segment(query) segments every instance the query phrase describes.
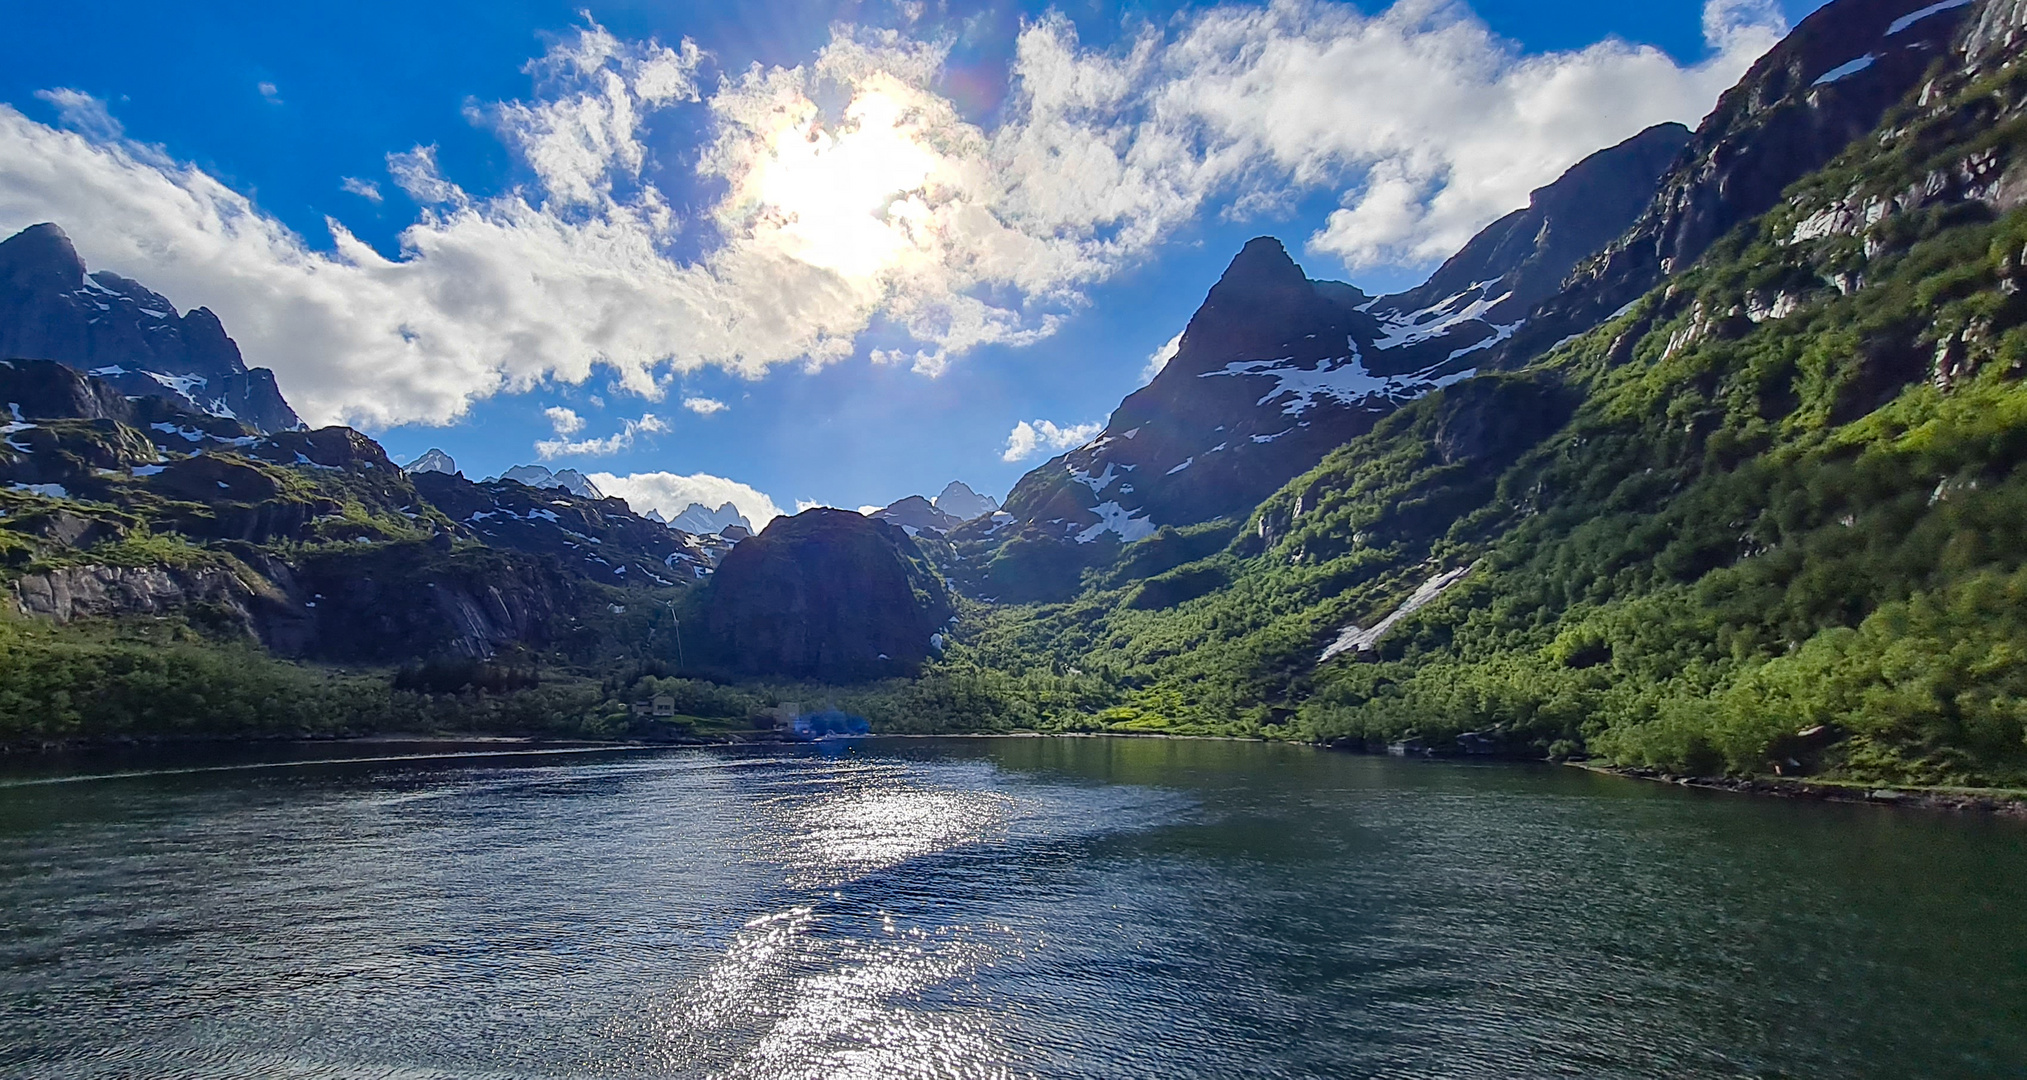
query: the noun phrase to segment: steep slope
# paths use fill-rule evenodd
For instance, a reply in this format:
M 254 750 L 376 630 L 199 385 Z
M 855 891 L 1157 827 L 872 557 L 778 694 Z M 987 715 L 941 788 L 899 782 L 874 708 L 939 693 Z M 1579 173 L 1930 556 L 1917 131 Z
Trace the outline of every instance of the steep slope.
M 693 581 L 705 573 L 705 554 L 685 537 L 633 515 L 617 499 L 600 503 L 513 483 L 474 485 L 451 473 L 403 474 L 372 439 L 344 427 L 256 434 L 233 420 L 191 411 L 162 396 L 126 397 L 108 382 L 52 360 L 0 361 L 0 398 L 14 407 L 0 450 L 0 567 L 19 610 L 63 623 L 102 617 L 180 615 L 223 637 L 255 640 L 280 656 L 385 663 L 446 654 L 483 657 L 514 649 L 593 650 L 602 636 L 592 625 L 617 621 L 627 596 Z M 456 521 L 437 508 L 439 502 L 461 513 Z
M 1273 238 L 1256 238 L 1235 258 L 1182 335 L 1177 353 L 1150 384 L 1124 401 L 1097 440 L 1031 471 L 1010 494 L 996 535 L 1094 542 L 1105 536 L 1130 543 L 1165 524 L 1184 525 L 1245 513 L 1270 491 L 1405 402 L 1470 374 L 1483 351 L 1504 340 L 1537 302 L 1554 291 L 1569 270 L 1625 229 L 1651 197 L 1654 184 L 1689 136 L 1682 126 L 1666 123 L 1590 156 L 1531 197 L 1529 205 L 1492 224 L 1417 290 L 1376 299 L 1342 283 L 1310 281 Z
M 925 531 L 946 533 L 963 523 L 962 519 L 943 511 L 928 499 L 918 495 L 906 497 L 871 515 L 873 517 L 899 526 L 912 535 Z
M 818 508 L 772 522 L 761 534 L 739 544 L 724 560 L 711 584 L 705 618 L 718 663 L 731 674 L 850 681 L 912 673 L 933 650 L 932 638 L 943 630 L 954 612 L 947 592 L 914 543 L 899 527 L 849 511 Z
M 999 503 L 992 497 L 980 494 L 961 481 L 951 481 L 933 501 L 935 508 L 956 518 L 961 522 L 968 521 L 994 513 L 999 509 Z
M 421 498 L 492 547 L 548 557 L 586 579 L 617 586 L 632 584 L 663 588 L 695 581 L 710 574 L 714 556 L 691 536 L 633 513 L 623 499 L 584 497 L 559 486 L 539 488 L 508 480 L 475 483 L 441 470 L 410 472 L 410 478 Z
M 2027 621 L 2027 383 L 2027 62 L 2027 4 L 1987 0 L 1952 54 L 1868 135 L 1618 316 L 1519 371 L 1471 379 L 1403 408 L 1265 501 L 1228 549 L 1138 582 L 1107 581 L 1064 607 L 1004 611 L 967 655 L 1006 672 L 1052 666 L 1102 674 L 1119 695 L 1100 721 L 1138 729 L 1250 732 L 1359 743 L 1595 756 L 1677 772 L 1817 773 L 1876 782 L 2019 784 L 2027 778 Z
M 200 412 L 236 419 L 261 432 L 300 427 L 300 420 L 279 393 L 271 370 L 246 368 L 237 347 L 211 310 L 200 307 L 180 316 L 170 302 L 133 281 L 105 271 L 89 274 L 67 236 L 55 225 L 41 223 L 0 243 L 0 357 L 47 358 L 98 375 L 125 395 L 164 397 Z
M 1808 16 L 1723 96 L 1663 178 L 1652 199 L 1629 229 L 1575 272 L 1565 287 L 1547 300 L 1487 360 L 1487 366 L 1520 366 L 1568 336 L 1598 325 L 1670 275 L 1687 268 L 1719 237 L 1774 207 L 1784 189 L 1820 167 L 1879 124 L 1884 111 L 1913 91 L 1932 64 L 1944 55 L 1965 18 L 1969 1 L 1936 3 L 1931 0 L 1836 0 Z

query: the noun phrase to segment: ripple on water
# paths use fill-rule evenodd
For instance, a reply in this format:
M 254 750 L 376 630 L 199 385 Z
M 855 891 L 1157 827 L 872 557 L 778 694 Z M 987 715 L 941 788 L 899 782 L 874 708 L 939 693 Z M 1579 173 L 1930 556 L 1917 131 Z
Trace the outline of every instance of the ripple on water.
M 1257 746 L 1101 740 L 872 743 L 850 753 L 694 751 L 557 764 L 407 763 L 168 776 L 0 789 L 0 1077 L 381 1078 L 600 1077 L 1472 1077 L 2016 1076 L 2027 1049 L 2026 832 L 1886 814 L 1724 800 L 1552 771 L 1424 766 Z

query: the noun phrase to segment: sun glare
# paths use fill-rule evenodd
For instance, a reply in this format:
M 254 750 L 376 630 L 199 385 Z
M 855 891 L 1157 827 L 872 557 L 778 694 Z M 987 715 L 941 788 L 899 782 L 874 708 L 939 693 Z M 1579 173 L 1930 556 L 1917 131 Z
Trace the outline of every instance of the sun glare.
M 900 84 L 887 76 L 875 76 L 853 99 L 836 128 L 826 128 L 813 109 L 807 119 L 783 124 L 771 137 L 769 151 L 754 176 L 754 193 L 764 212 L 763 230 L 774 232 L 789 255 L 855 281 L 868 281 L 898 263 L 908 251 L 927 246 L 926 226 L 931 215 L 925 189 L 943 166 L 940 155 L 920 141 Z

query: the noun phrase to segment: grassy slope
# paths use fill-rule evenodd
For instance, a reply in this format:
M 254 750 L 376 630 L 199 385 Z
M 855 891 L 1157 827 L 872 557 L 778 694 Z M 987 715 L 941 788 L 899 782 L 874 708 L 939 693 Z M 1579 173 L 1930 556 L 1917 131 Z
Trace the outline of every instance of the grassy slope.
M 1889 216 L 1868 234 L 1786 243 L 1797 220 L 1850 194 L 1901 192 L 1987 148 L 2006 162 L 2027 138 L 2003 104 L 2027 97 L 2027 84 L 2008 67 L 1927 110 L 1894 117 L 1885 147 L 1868 141 L 1793 192 L 1790 203 L 1615 320 L 1509 377 L 1514 393 L 1567 392 L 1579 403 L 1569 423 L 1530 450 L 1498 462 L 1445 460 L 1437 444 L 1461 414 L 1455 390 L 1397 414 L 1267 501 L 1228 550 L 1167 575 L 1225 583 L 1200 597 L 1183 581 L 1172 605 L 1136 603 L 1144 586 L 1095 588 L 1068 604 L 992 613 L 942 670 L 977 683 L 981 672 L 1088 671 L 1110 708 L 1043 708 L 1037 723 L 1367 740 L 1494 729 L 1518 745 L 1692 772 L 1764 772 L 1796 759 L 1833 775 L 1925 782 L 2017 783 L 2027 775 L 2027 474 L 2027 388 L 2017 379 L 2027 350 L 2027 305 L 2018 294 L 2027 218 L 1961 202 Z M 1440 568 L 1477 564 L 1470 578 L 1382 640 L 1375 662 L 1313 660 L 1339 625 L 1375 620 Z M 1800 306 L 1780 319 L 1749 319 L 1783 295 Z M 1927 378 L 1937 355 L 1955 373 L 1945 388 Z M 1866 284 L 1847 296 L 1832 283 L 1857 273 Z M 1836 728 L 1803 741 L 1795 733 L 1822 722 Z

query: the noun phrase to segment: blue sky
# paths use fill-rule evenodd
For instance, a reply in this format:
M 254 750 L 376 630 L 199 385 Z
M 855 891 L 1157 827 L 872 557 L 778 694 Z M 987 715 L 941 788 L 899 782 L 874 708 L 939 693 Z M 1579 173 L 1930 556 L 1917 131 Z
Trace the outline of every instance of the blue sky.
M 880 504 L 960 478 L 996 495 L 1143 382 L 1150 355 L 1177 333 L 1238 245 L 1261 232 L 1281 236 L 1311 272 L 1381 290 L 1412 285 L 1463 238 L 1585 153 L 1665 118 L 1693 122 L 1781 28 L 1816 5 L 1768 0 L 1442 3 L 1010 4 L 821 0 L 729 4 L 540 2 L 160 5 L 104 0 L 83 11 L 41 4 L 11 14 L 0 69 L 0 230 L 56 219 L 93 265 L 138 277 L 186 308 L 208 304 L 308 416 L 366 427 L 400 460 L 441 445 L 475 477 L 530 461 L 638 479 L 617 485 L 640 505 L 736 492 L 744 505 Z M 1036 434 L 1031 457 L 1007 460 L 1019 424 Z

